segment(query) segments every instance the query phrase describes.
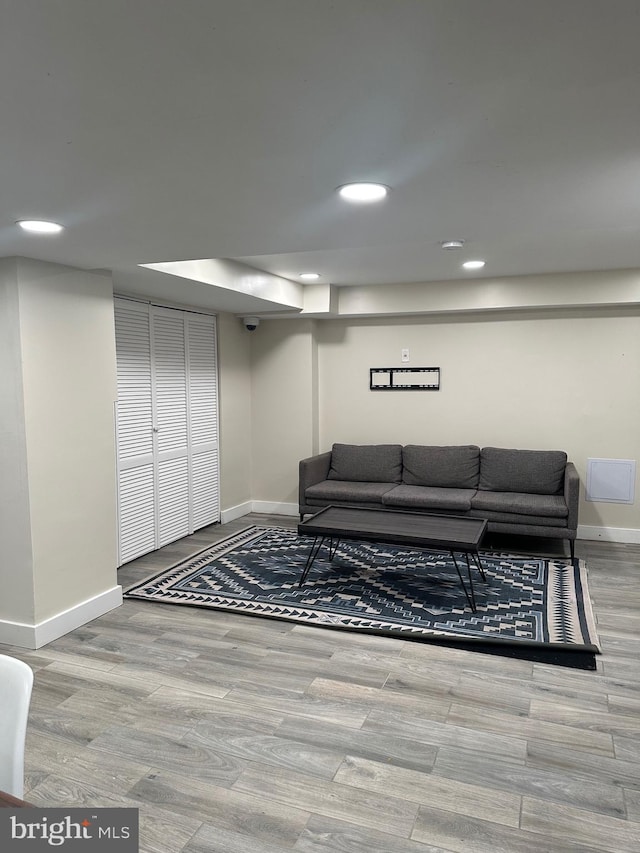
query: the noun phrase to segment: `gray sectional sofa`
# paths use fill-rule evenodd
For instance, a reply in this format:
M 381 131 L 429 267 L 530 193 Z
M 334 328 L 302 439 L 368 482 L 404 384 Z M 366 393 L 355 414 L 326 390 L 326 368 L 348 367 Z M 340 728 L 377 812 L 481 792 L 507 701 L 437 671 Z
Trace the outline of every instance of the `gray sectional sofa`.
M 562 451 L 525 450 L 478 446 L 372 445 L 333 444 L 332 450 L 299 462 L 299 510 L 301 518 L 328 505 L 347 505 L 392 510 L 410 510 L 434 514 L 465 515 L 488 519 L 488 532 L 530 535 L 568 539 L 572 560 L 578 523 L 579 478 L 575 467 Z

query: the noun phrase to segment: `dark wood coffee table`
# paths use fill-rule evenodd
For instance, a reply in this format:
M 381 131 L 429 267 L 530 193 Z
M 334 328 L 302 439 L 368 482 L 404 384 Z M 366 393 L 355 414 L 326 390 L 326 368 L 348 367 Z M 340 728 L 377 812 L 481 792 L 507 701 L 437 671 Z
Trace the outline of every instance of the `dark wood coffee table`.
M 479 547 L 487 527 L 487 520 L 460 516 L 432 515 L 409 511 L 381 510 L 342 506 L 328 506 L 298 525 L 298 533 L 314 538 L 299 584 L 303 584 L 324 543 L 328 541 L 330 560 L 334 555 L 341 539 L 387 543 L 391 545 L 429 551 L 438 550 L 448 551 L 451 555 L 468 602 L 474 613 L 476 609 L 470 558 L 475 562 L 483 581 L 486 580 L 479 556 Z M 461 553 L 465 556 L 469 590 L 466 585 L 455 553 Z

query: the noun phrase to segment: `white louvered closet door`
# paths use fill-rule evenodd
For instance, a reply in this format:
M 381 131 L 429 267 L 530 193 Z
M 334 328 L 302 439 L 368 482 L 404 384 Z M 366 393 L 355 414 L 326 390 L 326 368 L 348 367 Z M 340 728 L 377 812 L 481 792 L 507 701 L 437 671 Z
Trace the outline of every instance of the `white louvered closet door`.
M 116 410 L 117 482 L 119 545 L 119 565 L 156 548 L 156 493 L 153 445 L 152 379 L 149 316 L 148 306 L 129 301 L 115 300 L 115 319 L 118 396 Z
M 219 520 L 220 515 L 219 496 L 219 476 L 217 397 L 218 399 L 217 376 L 216 337 L 215 318 L 191 313 L 185 316 L 189 383 L 189 437 L 191 472 L 191 525 L 194 530 Z
M 118 401 L 116 411 L 118 465 L 119 565 L 219 520 L 219 504 L 216 331 L 214 317 L 152 306 L 116 298 L 116 344 L 118 364 Z
M 154 410 L 154 439 L 157 467 L 158 548 L 191 532 L 189 521 L 189 468 L 186 347 L 184 313 L 173 310 L 151 307 L 152 329 L 151 340 Z

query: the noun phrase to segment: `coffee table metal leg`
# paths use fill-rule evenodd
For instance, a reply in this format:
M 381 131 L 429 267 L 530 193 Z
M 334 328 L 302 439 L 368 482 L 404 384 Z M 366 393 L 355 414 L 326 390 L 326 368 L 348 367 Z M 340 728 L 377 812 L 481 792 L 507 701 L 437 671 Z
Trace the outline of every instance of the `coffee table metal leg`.
M 470 594 L 468 592 L 454 552 L 450 551 L 457 572 L 464 592 L 472 611 L 476 612 L 477 608 L 476 607 L 474 591 L 468 552 L 465 553 L 470 590 Z
M 325 536 L 316 536 L 313 542 L 301 577 L 299 582 L 299 586 L 302 586 L 326 538 Z
M 471 562 L 469 556 L 469 552 L 465 550 L 465 556 L 470 587 L 471 596 L 472 602 L 472 609 L 475 613 L 477 609 L 475 597 L 472 577 L 471 566 Z
M 336 552 L 340 543 L 340 539 L 329 538 L 329 557 L 332 562 Z
M 483 569 L 479 552 L 473 552 L 472 556 L 481 576 L 483 582 L 487 582 L 484 570 Z

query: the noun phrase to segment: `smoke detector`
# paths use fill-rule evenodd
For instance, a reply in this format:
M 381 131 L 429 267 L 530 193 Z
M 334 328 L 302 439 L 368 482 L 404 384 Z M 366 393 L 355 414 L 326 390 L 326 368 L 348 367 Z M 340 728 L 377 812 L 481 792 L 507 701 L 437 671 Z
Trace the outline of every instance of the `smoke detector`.
M 443 249 L 450 250 L 459 249 L 463 247 L 464 241 L 462 240 L 450 240 L 448 241 L 444 241 L 440 244 Z

